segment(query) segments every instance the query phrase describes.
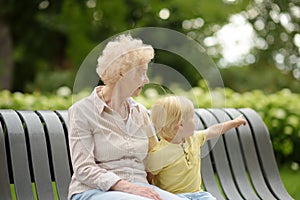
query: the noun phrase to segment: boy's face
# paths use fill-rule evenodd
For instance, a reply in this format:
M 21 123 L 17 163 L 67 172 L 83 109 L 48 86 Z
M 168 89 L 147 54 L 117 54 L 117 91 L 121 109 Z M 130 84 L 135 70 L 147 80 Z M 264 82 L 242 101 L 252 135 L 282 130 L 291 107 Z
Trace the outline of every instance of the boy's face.
M 183 127 L 183 135 L 184 133 L 183 137 L 185 138 L 193 135 L 195 128 L 195 122 L 194 113 L 190 114 L 185 120 L 184 119 L 182 123 Z

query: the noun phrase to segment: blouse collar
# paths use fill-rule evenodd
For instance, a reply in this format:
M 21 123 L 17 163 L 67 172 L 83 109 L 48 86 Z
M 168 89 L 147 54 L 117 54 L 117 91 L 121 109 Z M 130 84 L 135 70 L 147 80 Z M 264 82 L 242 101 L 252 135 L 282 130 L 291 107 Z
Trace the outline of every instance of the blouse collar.
M 100 112 L 101 114 L 106 106 L 108 108 L 111 109 L 106 103 L 105 101 L 104 101 L 98 96 L 97 91 L 101 91 L 102 90 L 104 86 L 99 86 L 95 87 L 92 93 L 92 97 L 95 104 Z M 139 108 L 138 103 L 131 97 L 127 99 L 127 103 L 129 104 L 130 110 L 132 110 L 132 108 L 136 107 L 138 111 L 140 111 Z

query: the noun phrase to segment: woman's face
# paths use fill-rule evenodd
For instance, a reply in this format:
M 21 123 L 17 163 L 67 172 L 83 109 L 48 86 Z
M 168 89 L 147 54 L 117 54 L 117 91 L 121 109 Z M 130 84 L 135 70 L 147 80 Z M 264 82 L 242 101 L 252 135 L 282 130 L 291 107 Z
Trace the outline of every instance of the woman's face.
M 130 96 L 138 96 L 140 93 L 142 89 L 145 84 L 149 83 L 149 80 L 147 74 L 148 67 L 148 63 L 145 63 L 143 66 L 135 67 L 127 72 L 123 75 L 123 79 L 125 80 L 127 85 L 125 88 L 127 88 L 130 94 Z

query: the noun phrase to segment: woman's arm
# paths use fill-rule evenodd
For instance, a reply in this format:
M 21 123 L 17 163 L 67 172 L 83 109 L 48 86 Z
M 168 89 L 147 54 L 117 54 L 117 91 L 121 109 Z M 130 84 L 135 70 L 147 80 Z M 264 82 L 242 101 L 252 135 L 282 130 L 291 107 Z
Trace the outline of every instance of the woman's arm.
M 243 116 L 244 115 L 240 115 L 240 116 L 232 120 L 227 121 L 222 123 L 216 124 L 210 127 L 205 130 L 206 134 L 207 141 L 208 140 L 209 140 L 219 136 L 225 133 L 230 130 L 230 129 L 239 127 L 241 125 L 246 125 L 247 121 L 246 120 Z
M 121 179 L 121 178 L 114 173 L 107 170 L 98 166 L 95 162 L 94 149 L 94 138 L 91 132 L 90 127 L 89 118 L 91 118 L 88 114 L 88 109 L 86 109 L 85 105 L 81 103 L 74 106 L 69 109 L 68 120 L 69 144 L 72 163 L 74 174 L 77 180 L 86 185 L 93 188 L 98 188 L 104 191 L 109 190 L 111 186 Z

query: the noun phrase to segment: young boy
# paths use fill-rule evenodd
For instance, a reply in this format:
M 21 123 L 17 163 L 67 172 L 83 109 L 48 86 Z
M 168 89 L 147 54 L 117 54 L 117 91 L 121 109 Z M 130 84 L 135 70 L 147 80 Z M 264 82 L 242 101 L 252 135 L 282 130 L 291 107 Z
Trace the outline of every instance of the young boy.
M 195 127 L 194 114 L 194 107 L 191 101 L 184 97 L 178 96 L 168 96 L 157 101 L 152 108 L 151 113 L 151 118 L 157 133 L 160 140 L 158 144 L 149 152 L 146 165 L 147 171 L 153 175 L 153 184 L 167 191 L 192 199 L 209 199 L 211 200 L 215 199 L 210 193 L 202 191 L 201 186 L 201 180 L 200 165 L 201 159 L 200 152 L 200 148 L 204 143 L 207 140 L 217 137 L 231 129 L 246 124 L 246 120 L 241 116 L 226 122 L 214 125 L 205 130 L 194 132 Z

